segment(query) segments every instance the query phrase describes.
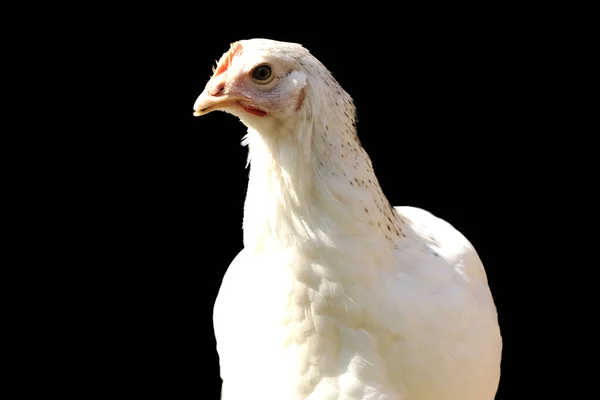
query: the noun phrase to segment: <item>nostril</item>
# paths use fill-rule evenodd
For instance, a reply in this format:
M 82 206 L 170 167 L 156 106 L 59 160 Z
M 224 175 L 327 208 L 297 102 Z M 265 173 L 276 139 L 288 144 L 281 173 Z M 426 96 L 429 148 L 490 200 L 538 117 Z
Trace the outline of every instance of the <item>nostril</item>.
M 210 90 L 210 94 L 213 96 L 220 95 L 224 90 L 225 85 L 222 82 L 215 85 L 211 86 Z

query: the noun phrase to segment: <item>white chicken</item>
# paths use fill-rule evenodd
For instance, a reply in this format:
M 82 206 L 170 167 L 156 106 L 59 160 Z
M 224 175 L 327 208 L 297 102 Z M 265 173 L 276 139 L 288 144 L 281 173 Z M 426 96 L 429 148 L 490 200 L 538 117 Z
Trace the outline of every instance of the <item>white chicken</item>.
M 450 224 L 419 208 L 391 206 L 381 189 L 369 158 L 357 138 L 354 102 L 321 63 L 299 44 L 262 39 L 238 41 L 222 56 L 209 82 L 193 106 L 196 117 L 218 109 L 237 116 L 248 129 L 244 142 L 249 148 L 250 174 L 243 221 L 244 248 L 226 271 L 214 308 L 214 325 L 222 379 L 222 400 L 247 399 L 490 400 L 494 398 L 499 384 L 502 341 L 495 307 L 483 265 L 470 242 Z

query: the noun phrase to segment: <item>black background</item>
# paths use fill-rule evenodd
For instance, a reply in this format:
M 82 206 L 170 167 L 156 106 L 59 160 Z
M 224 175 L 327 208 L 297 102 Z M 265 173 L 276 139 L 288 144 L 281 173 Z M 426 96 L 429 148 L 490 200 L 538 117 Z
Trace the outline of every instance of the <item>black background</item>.
M 521 122 L 527 90 L 514 91 L 522 79 L 530 42 L 515 36 L 515 22 L 492 10 L 451 10 L 397 15 L 380 8 L 375 16 L 364 15 L 364 22 L 348 23 L 339 17 L 311 19 L 303 8 L 296 9 L 298 20 L 286 22 L 287 10 L 268 8 L 269 21 L 285 22 L 281 28 L 265 22 L 266 15 L 246 15 L 243 9 L 216 4 L 188 9 L 143 8 L 124 17 L 113 12 L 87 41 L 89 47 L 71 68 L 81 80 L 83 94 L 70 100 L 73 106 L 86 108 L 78 137 L 62 138 L 78 150 L 70 153 L 63 167 L 71 193 L 67 207 L 78 211 L 69 219 L 70 239 L 87 266 L 81 273 L 78 298 L 93 298 L 82 305 L 75 319 L 85 347 L 80 361 L 101 366 L 101 384 L 90 371 L 88 391 L 111 393 L 123 383 L 127 395 L 146 393 L 164 398 L 218 398 L 221 383 L 212 325 L 212 308 L 225 270 L 242 247 L 242 209 L 247 185 L 246 150 L 239 144 L 246 130 L 235 117 L 218 111 L 196 119 L 191 108 L 211 75 L 211 68 L 235 40 L 260 37 L 301 43 L 319 58 L 356 102 L 358 117 L 358 135 L 372 160 L 383 190 L 393 205 L 419 206 L 450 222 L 472 242 L 483 261 L 498 309 L 505 346 L 498 400 L 515 398 L 519 365 L 515 351 L 515 283 L 509 278 L 516 258 L 507 245 L 511 205 L 521 199 L 510 163 L 520 156 L 518 142 L 528 127 Z

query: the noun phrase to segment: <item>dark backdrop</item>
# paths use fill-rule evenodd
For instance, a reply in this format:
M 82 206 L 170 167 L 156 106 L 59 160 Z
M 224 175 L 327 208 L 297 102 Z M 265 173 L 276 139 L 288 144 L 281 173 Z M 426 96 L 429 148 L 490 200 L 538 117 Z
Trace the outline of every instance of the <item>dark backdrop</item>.
M 89 329 L 98 339 L 88 343 L 95 352 L 82 358 L 101 364 L 103 383 L 92 388 L 111 392 L 115 384 L 125 384 L 127 394 L 146 392 L 165 398 L 217 399 L 221 384 L 212 326 L 212 309 L 223 274 L 242 246 L 242 208 L 247 184 L 246 149 L 240 146 L 245 127 L 232 116 L 218 112 L 199 118 L 192 117 L 192 106 L 210 76 L 212 66 L 234 40 L 262 37 L 301 43 L 326 65 L 357 104 L 359 137 L 370 156 L 383 189 L 393 204 L 423 207 L 453 224 L 472 242 L 483 260 L 499 313 L 504 342 L 502 378 L 497 400 L 514 399 L 519 366 L 513 345 L 515 339 L 513 287 L 509 274 L 515 256 L 507 251 L 507 209 L 520 195 L 508 175 L 522 129 L 516 122 L 521 111 L 513 85 L 523 48 L 517 47 L 510 26 L 484 12 L 477 18 L 461 17 L 461 11 L 434 20 L 423 14 L 415 21 L 409 15 L 337 29 L 338 19 L 304 20 L 279 29 L 263 22 L 241 26 L 227 18 L 228 13 L 244 16 L 244 11 L 224 4 L 165 12 L 161 8 L 131 13 L 117 31 L 110 17 L 94 37 L 92 54 L 79 61 L 78 72 L 85 72 L 86 95 L 72 101 L 89 108 L 78 145 L 77 162 L 67 167 L 78 183 L 73 207 L 80 207 L 86 217 L 75 225 L 93 229 L 93 241 L 79 238 L 79 248 L 92 260 L 83 294 L 95 288 L 94 302 L 85 309 L 94 316 Z

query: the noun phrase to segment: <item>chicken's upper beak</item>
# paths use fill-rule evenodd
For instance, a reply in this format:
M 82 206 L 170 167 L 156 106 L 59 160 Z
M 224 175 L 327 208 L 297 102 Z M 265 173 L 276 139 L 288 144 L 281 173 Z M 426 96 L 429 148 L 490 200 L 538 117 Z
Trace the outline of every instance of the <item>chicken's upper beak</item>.
M 233 93 L 228 93 L 225 88 L 224 82 L 220 80 L 209 81 L 204 90 L 196 100 L 193 108 L 194 110 L 193 116 L 201 116 L 216 110 L 233 106 L 236 102 L 241 101 L 248 100 L 245 96 L 237 95 Z

